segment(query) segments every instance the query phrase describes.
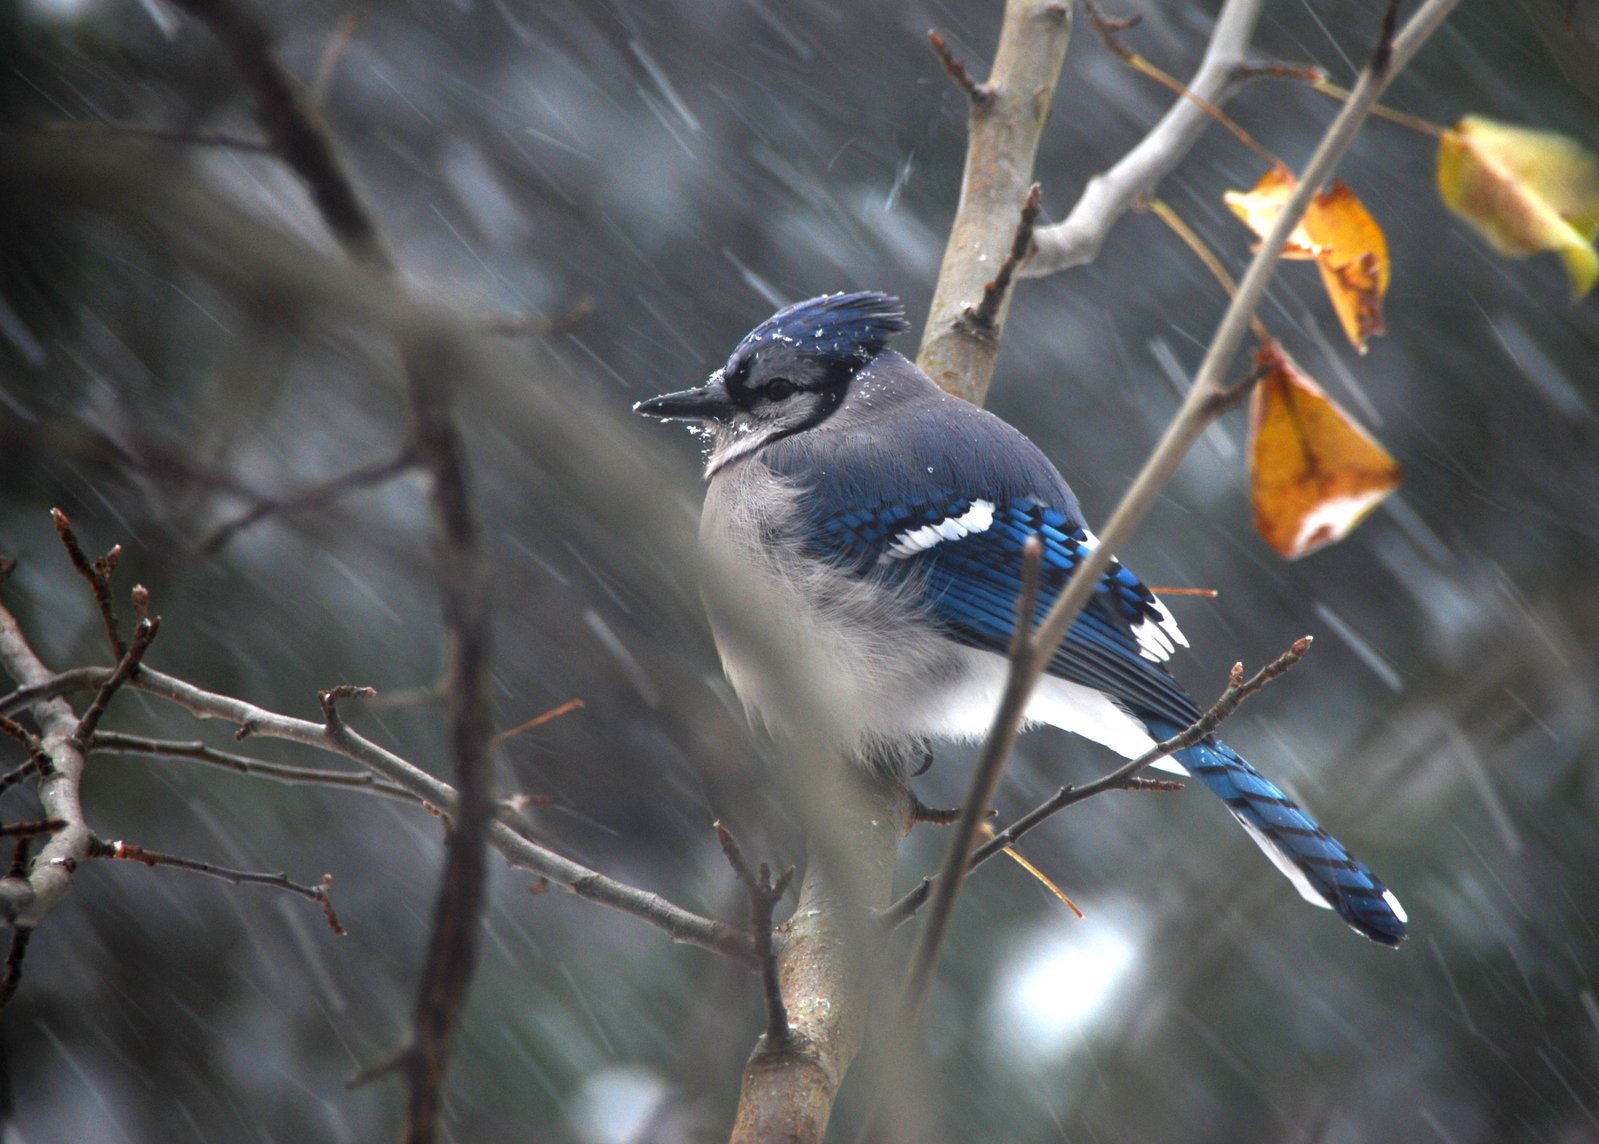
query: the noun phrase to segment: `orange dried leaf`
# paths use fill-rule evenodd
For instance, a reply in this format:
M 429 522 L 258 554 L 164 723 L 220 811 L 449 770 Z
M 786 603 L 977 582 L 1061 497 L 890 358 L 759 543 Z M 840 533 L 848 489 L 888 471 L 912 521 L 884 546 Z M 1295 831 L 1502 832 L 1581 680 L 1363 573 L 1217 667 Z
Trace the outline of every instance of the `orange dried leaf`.
M 1468 222 L 1503 256 L 1516 257 L 1552 251 L 1562 255 L 1575 298 L 1585 295 L 1599 280 L 1599 258 L 1592 243 L 1599 226 L 1599 160 L 1591 151 L 1565 136 L 1467 115 L 1441 138 L 1438 156 L 1438 184 L 1445 205 Z
M 1296 175 L 1279 162 L 1266 172 L 1253 189 L 1247 192 L 1229 191 L 1223 193 L 1224 201 L 1243 222 L 1261 238 L 1266 236 L 1297 186 Z M 1316 243 L 1301 224 L 1290 234 L 1283 251 L 1282 258 L 1304 260 L 1316 257 Z
M 1390 262 L 1384 233 L 1353 191 L 1337 180 L 1328 191 L 1314 195 L 1301 222 L 1290 235 L 1284 249 L 1284 259 L 1316 260 L 1332 304 L 1350 341 L 1364 354 L 1368 337 L 1385 331 L 1380 308 L 1390 280 Z M 1258 236 L 1265 237 L 1298 184 L 1295 175 L 1279 163 L 1269 170 L 1251 192 L 1224 192 L 1224 200 Z
M 1401 482 L 1400 468 L 1390 455 L 1292 362 L 1276 343 L 1267 343 L 1256 357 L 1263 377 L 1252 392 L 1249 454 L 1256 530 L 1284 557 L 1292 560 L 1343 538 Z
M 1381 309 L 1391 275 L 1391 270 L 1385 234 L 1358 198 L 1345 184 L 1335 180 L 1330 189 L 1313 197 L 1302 226 L 1317 247 L 1317 261 L 1327 292 L 1348 338 L 1360 353 L 1366 352 L 1366 338 L 1385 332 Z

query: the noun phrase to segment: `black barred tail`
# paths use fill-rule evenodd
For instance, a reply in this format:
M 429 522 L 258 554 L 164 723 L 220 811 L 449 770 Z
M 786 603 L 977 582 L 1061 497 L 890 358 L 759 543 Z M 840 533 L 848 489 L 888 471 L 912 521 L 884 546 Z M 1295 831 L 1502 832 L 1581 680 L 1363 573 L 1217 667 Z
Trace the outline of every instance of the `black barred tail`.
M 1335 910 L 1354 930 L 1383 945 L 1396 948 L 1406 935 L 1405 914 L 1397 899 L 1373 873 L 1294 802 L 1226 744 L 1214 740 L 1176 753 L 1174 757 L 1224 802 L 1257 843 L 1309 902 Z M 1151 730 L 1157 739 L 1175 734 L 1178 728 L 1165 729 L 1151 720 Z

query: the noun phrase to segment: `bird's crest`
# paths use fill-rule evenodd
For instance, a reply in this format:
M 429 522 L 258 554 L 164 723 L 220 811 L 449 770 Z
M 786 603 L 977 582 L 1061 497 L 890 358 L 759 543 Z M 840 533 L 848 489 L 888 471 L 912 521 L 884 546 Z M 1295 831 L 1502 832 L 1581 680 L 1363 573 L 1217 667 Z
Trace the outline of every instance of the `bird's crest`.
M 909 328 L 901 300 L 882 293 L 866 291 L 825 295 L 796 303 L 777 312 L 746 335 L 732 355 L 733 363 L 746 363 L 766 349 L 784 348 L 790 354 L 853 366 L 863 364 L 883 349 L 889 338 Z

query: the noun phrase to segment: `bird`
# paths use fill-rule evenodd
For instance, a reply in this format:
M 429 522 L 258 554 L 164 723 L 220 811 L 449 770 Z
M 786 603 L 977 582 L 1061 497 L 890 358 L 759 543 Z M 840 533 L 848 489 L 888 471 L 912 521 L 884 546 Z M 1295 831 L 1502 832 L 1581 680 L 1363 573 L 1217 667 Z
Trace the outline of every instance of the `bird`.
M 753 719 L 776 733 L 817 737 L 856 759 L 902 776 L 931 740 L 978 739 L 988 732 L 1004 687 L 1029 537 L 1042 544 L 1037 608 L 1047 612 L 1076 565 L 1098 544 L 1069 485 L 1039 448 L 1000 417 L 945 391 L 887 342 L 909 327 L 901 301 L 881 292 L 826 294 L 785 307 L 750 331 L 704 385 L 636 403 L 635 413 L 693 425 L 708 441 L 699 551 L 724 574 L 709 578 L 703 595 L 714 639 L 730 682 Z M 1191 726 L 1203 713 L 1166 666 L 1185 638 L 1168 607 L 1125 566 L 1113 560 L 1054 655 L 1025 712 L 1028 724 L 1052 724 L 1132 759 Z M 1331 909 L 1358 933 L 1395 949 L 1406 935 L 1406 912 L 1382 881 L 1256 768 L 1213 734 L 1162 761 L 1212 791 L 1307 902 Z

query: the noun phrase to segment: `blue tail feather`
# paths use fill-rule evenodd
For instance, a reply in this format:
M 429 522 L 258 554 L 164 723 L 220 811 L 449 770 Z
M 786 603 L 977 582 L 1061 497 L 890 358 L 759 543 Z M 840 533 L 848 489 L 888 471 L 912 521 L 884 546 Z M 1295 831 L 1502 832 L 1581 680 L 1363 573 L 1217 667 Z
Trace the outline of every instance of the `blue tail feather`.
M 1258 844 L 1310 902 L 1334 909 L 1352 928 L 1380 944 L 1396 948 L 1406 935 L 1405 916 L 1396 898 L 1368 867 L 1352 857 L 1349 851 L 1279 789 L 1227 745 L 1214 739 L 1173 755 L 1191 774 L 1221 799 Z M 1178 733 L 1179 727 L 1163 728 L 1161 720 L 1150 720 L 1151 732 L 1159 739 Z

